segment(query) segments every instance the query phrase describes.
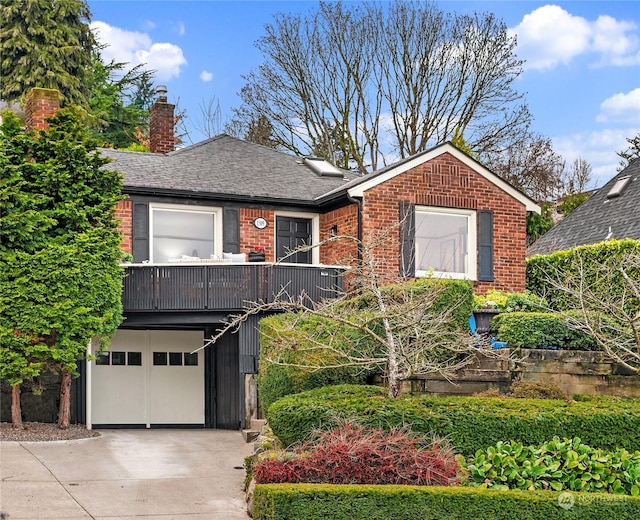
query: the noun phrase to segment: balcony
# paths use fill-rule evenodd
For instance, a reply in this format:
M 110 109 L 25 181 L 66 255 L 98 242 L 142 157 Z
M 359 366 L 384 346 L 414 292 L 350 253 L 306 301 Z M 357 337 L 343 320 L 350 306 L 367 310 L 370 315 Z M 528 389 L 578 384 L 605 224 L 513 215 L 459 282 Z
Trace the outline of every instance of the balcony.
M 197 311 L 231 311 L 243 309 L 246 303 L 258 301 L 273 302 L 275 297 L 281 290 L 292 296 L 298 296 L 304 292 L 313 302 L 338 296 L 343 288 L 344 268 L 295 264 L 244 263 L 240 264 L 161 265 L 135 264 L 126 266 L 123 293 L 123 308 L 126 313 L 146 312 Z

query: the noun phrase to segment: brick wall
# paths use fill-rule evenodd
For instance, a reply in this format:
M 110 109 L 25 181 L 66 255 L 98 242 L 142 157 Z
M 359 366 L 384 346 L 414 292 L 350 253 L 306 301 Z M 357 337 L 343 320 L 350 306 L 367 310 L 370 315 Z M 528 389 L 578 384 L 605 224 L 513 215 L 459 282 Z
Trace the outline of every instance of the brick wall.
M 347 206 L 327 213 L 320 216 L 320 241 L 322 242 L 330 238 L 332 228 L 334 228 L 338 236 L 344 236 L 357 237 L 358 215 L 358 207 L 355 203 Z M 357 256 L 357 243 L 351 240 L 341 239 L 323 245 L 320 249 L 320 262 L 329 265 L 350 265 Z
M 132 202 L 129 198 L 118 202 L 115 209 L 115 216 L 120 221 L 118 227 L 122 235 L 121 250 L 126 253 L 132 254 L 133 240 L 132 229 L 133 225 L 132 216 Z
M 375 250 L 376 258 L 383 259 L 382 270 L 389 278 L 397 277 L 400 270 L 400 256 L 399 203 L 405 201 L 419 205 L 477 210 L 492 210 L 494 214 L 494 282 L 475 282 L 475 288 L 478 293 L 483 293 L 490 288 L 521 292 L 525 287 L 526 209 L 522 204 L 450 154 L 446 153 L 369 190 L 365 194 L 363 204 L 363 240 L 367 243 L 379 242 Z M 380 232 L 386 232 L 388 236 L 380 239 Z
M 247 253 L 256 246 L 264 247 L 265 251 L 265 261 L 272 262 L 275 260 L 275 233 L 274 229 L 275 223 L 275 215 L 273 210 L 268 210 L 245 208 L 240 208 L 240 253 Z M 259 229 L 254 226 L 253 221 L 259 217 L 263 218 L 268 222 L 268 226 L 263 229 Z
M 59 95 L 57 90 L 53 89 L 37 88 L 33 88 L 28 93 L 25 100 L 25 124 L 27 129 L 33 129 L 42 130 L 46 129 L 48 125 L 44 119 L 52 117 L 59 108 Z

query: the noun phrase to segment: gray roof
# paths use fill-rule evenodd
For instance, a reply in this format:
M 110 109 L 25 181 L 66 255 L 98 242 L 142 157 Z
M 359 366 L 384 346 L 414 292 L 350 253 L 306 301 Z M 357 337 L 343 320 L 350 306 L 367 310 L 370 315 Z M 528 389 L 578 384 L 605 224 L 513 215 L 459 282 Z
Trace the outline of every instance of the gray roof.
M 344 178 L 333 175 L 322 176 L 316 173 L 300 158 L 263 146 L 222 134 L 206 141 L 165 154 L 159 154 L 102 149 L 101 154 L 114 160 L 104 167 L 123 172 L 125 191 L 149 190 L 197 193 L 201 195 L 224 196 L 252 199 L 296 201 L 309 203 L 343 185 L 355 177 L 349 172 L 344 172 Z
M 640 239 L 640 160 L 635 160 L 600 189 L 572 213 L 565 218 L 529 247 L 528 256 L 539 254 L 545 254 L 558 250 L 568 249 L 574 246 L 601 242 L 609 238 L 620 239 Z M 618 180 L 627 176 L 631 178 L 619 195 L 614 197 L 608 197 L 609 192 Z

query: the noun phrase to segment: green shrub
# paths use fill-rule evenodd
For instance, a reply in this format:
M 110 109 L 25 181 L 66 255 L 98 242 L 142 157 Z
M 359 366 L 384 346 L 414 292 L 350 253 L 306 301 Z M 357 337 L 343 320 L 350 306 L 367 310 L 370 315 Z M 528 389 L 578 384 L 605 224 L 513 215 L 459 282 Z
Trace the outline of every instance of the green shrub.
M 491 332 L 501 341 L 506 341 L 511 348 L 544 348 L 555 347 L 564 349 L 583 350 L 597 350 L 598 346 L 594 340 L 585 333 L 572 328 L 567 325 L 561 315 L 555 313 L 537 312 L 512 312 L 510 313 L 502 313 L 494 317 L 491 322 Z
M 341 342 L 346 351 L 353 345 L 358 345 L 362 348 L 363 343 L 367 343 L 369 348 L 374 348 L 370 338 L 363 338 L 359 332 L 341 327 L 337 323 L 314 316 L 310 316 L 289 330 L 288 324 L 298 316 L 288 314 L 279 314 L 260 320 L 261 350 L 258 379 L 258 388 L 262 406 L 265 411 L 276 401 L 283 396 L 325 386 L 343 384 L 366 384 L 373 373 L 358 367 L 343 367 L 312 370 L 293 366 L 272 364 L 264 359 L 276 347 L 278 334 L 288 334 L 294 338 L 299 337 L 298 343 L 302 348 L 290 352 L 285 361 L 294 364 L 317 363 L 321 365 L 321 361 L 310 359 L 312 355 L 317 356 L 318 352 L 306 353 L 304 343 L 308 329 L 312 330 L 328 341 Z M 324 362 L 330 362 L 330 352 L 323 352 Z
M 559 273 L 562 279 L 576 276 L 576 265 L 581 262 L 585 271 L 584 282 L 591 289 L 604 295 L 615 296 L 617 290 L 621 294 L 625 284 L 619 272 L 619 283 L 609 279 L 602 282 L 598 267 L 602 265 L 609 266 L 612 272 L 616 272 L 623 258 L 631 254 L 640 254 L 640 240 L 610 240 L 596 244 L 580 246 L 567 250 L 560 251 L 547 255 L 537 255 L 527 259 L 526 272 L 526 285 L 528 290 L 537 295 L 544 296 L 551 308 L 561 311 L 579 308 L 578 304 L 568 292 L 557 289 L 549 283 L 549 276 L 555 273 Z M 629 273 L 633 279 L 640 280 L 640 271 L 631 269 Z M 626 302 L 631 305 L 638 305 L 638 300 Z
M 541 381 L 527 381 L 520 379 L 518 379 L 511 384 L 509 397 L 523 399 L 551 399 L 564 400 L 568 397 L 564 391 L 559 386 Z
M 508 439 L 527 444 L 541 444 L 554 436 L 571 437 L 578 435 L 590 446 L 605 449 L 625 448 L 632 451 L 640 449 L 640 400 L 608 397 L 583 398 L 579 401 L 487 398 L 453 396 L 449 397 L 405 396 L 393 399 L 386 397 L 382 388 L 366 386 L 341 385 L 336 387 L 327 387 L 285 397 L 272 405 L 269 410 L 269 421 L 274 433 L 286 445 L 307 441 L 314 429 L 332 429 L 339 417 L 350 418 L 366 426 L 388 428 L 406 426 L 417 432 L 431 433 L 448 438 L 454 449 L 468 457 L 478 450 Z
M 465 487 L 451 487 L 384 485 L 264 484 L 255 488 L 253 520 L 312 520 L 319 519 L 342 520 L 413 520 L 418 519 L 443 520 L 636 520 L 640 509 L 640 498 L 615 495 L 542 491 L 525 492 L 516 490 L 504 491 Z M 573 503 L 568 505 L 563 499 L 569 498 Z
M 479 309 L 487 307 L 502 310 L 508 312 L 517 312 L 521 311 L 528 312 L 539 312 L 546 309 L 547 305 L 544 299 L 534 294 L 528 292 L 520 293 L 511 293 L 504 291 L 492 289 L 483 295 L 476 295 L 474 298 L 474 308 Z
M 525 446 L 519 442 L 501 442 L 482 450 L 478 450 L 474 456 L 469 459 L 468 469 L 473 486 L 501 489 L 539 490 L 543 489 L 597 492 L 624 494 L 636 496 L 640 495 L 640 450 L 630 453 L 622 448 L 610 452 L 599 449 L 595 449 L 581 442 L 580 438 L 571 439 L 555 437 L 550 441 L 538 446 Z

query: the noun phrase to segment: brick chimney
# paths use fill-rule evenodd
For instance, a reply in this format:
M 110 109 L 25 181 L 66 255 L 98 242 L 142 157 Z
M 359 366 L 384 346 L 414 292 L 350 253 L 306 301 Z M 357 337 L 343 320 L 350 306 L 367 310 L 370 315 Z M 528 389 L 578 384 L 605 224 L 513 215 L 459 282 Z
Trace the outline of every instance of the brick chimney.
M 28 130 L 42 130 L 47 129 L 48 125 L 45 119 L 53 116 L 59 108 L 59 94 L 57 90 L 53 89 L 37 88 L 33 88 L 28 93 L 25 99 L 25 125 Z
M 167 153 L 173 151 L 175 143 L 174 130 L 174 113 L 175 105 L 168 103 L 166 95 L 167 91 L 166 86 L 160 85 L 155 89 L 158 96 L 156 101 L 151 107 L 149 113 L 149 128 L 150 152 L 157 153 Z

